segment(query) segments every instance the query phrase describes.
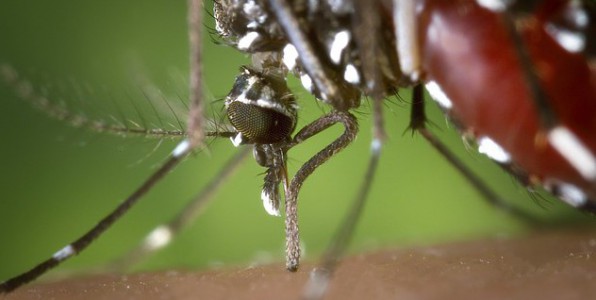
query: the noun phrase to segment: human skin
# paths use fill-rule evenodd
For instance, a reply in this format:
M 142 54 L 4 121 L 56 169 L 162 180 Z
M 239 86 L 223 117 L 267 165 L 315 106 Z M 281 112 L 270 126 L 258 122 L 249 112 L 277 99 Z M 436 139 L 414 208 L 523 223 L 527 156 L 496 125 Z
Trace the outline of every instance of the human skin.
M 439 245 L 385 250 L 349 256 L 343 260 L 330 286 L 326 299 L 587 299 L 596 294 L 596 230 L 594 227 L 539 231 L 526 236 L 511 238 L 495 238 L 451 243 Z M 48 283 L 38 283 L 27 286 L 10 295 L 4 299 L 219 299 L 297 299 L 314 265 L 306 262 L 296 274 L 285 271 L 281 263 L 270 265 L 241 268 L 228 268 L 201 272 L 173 270 L 160 272 L 123 275 L 108 274 L 80 277 Z

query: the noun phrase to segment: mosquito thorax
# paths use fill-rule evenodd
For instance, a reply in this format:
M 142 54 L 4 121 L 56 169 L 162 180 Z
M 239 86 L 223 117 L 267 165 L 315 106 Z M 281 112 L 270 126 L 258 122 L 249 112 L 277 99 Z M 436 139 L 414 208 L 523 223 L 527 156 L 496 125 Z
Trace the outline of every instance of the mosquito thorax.
M 273 19 L 269 15 L 262 1 L 251 0 L 247 1 L 229 0 L 214 1 L 214 15 L 216 23 L 215 28 L 217 32 L 227 43 L 244 52 L 275 51 L 281 50 L 285 44 L 285 38 L 281 29 Z
M 243 52 L 253 55 L 262 52 L 276 52 L 283 58 L 278 68 L 295 74 L 306 89 L 318 99 L 331 105 L 337 110 L 346 111 L 360 106 L 361 93 L 369 93 L 372 79 L 364 78 L 361 70 L 359 45 L 356 41 L 351 22 L 351 15 L 355 9 L 350 1 L 318 2 L 305 3 L 298 1 L 291 3 L 301 22 L 306 26 L 305 30 L 313 45 L 318 45 L 314 49 L 321 60 L 321 67 L 335 88 L 331 91 L 322 90 L 313 79 L 299 58 L 295 47 L 289 41 L 278 23 L 274 20 L 266 1 L 253 0 L 247 1 L 224 0 L 215 3 L 214 12 L 216 23 L 216 31 L 225 42 Z M 379 79 L 388 88 L 387 92 L 392 93 L 399 77 L 397 69 L 389 67 L 398 61 L 393 51 L 383 51 L 374 64 L 383 66 Z M 393 37 L 382 41 L 380 47 L 386 50 L 395 48 Z M 390 23 L 388 19 L 385 27 L 388 36 L 392 34 Z
M 284 79 L 274 74 L 266 74 L 243 66 L 240 74 L 236 79 L 232 89 L 226 98 L 225 103 L 229 120 L 239 134 L 232 138 L 233 145 L 248 144 L 273 144 L 287 140 L 296 127 L 297 117 L 297 105 L 295 99 L 288 88 Z

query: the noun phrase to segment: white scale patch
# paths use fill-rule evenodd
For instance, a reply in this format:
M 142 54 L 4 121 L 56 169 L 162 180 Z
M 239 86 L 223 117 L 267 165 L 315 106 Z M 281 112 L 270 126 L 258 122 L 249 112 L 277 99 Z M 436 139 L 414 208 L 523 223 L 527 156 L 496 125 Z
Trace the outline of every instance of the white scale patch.
M 232 137 L 230 137 L 230 139 L 232 143 L 235 147 L 239 147 L 244 139 L 242 133 L 239 132 L 236 136 Z
M 145 240 L 145 246 L 149 249 L 153 250 L 161 248 L 166 245 L 171 241 L 172 235 L 172 231 L 168 227 L 164 226 L 159 226 L 150 233 Z
M 346 48 L 349 43 L 350 39 L 350 35 L 349 31 L 345 30 L 339 32 L 335 35 L 331 45 L 329 56 L 333 63 L 338 64 L 339 64 L 343 50 Z
M 574 22 L 578 27 L 585 28 L 589 25 L 590 19 L 588 14 L 584 9 L 579 1 L 573 1 L 569 4 L 573 5 L 572 16 Z
M 590 181 L 596 180 L 596 159 L 590 151 L 581 141 L 577 136 L 566 127 L 558 126 L 551 130 L 548 134 L 548 141 L 584 178 Z
M 256 31 L 252 31 L 250 32 L 249 32 L 238 41 L 237 48 L 240 50 L 248 50 L 254 42 L 259 36 L 259 33 L 255 32 Z
M 382 148 L 382 142 L 380 139 L 376 138 L 374 138 L 371 143 L 371 153 L 380 153 L 380 152 Z
M 243 5 L 243 13 L 249 16 L 254 15 L 260 11 L 260 7 L 257 5 L 256 5 L 255 1 L 246 1 Z
M 270 196 L 267 192 L 263 190 L 261 194 L 261 198 L 265 209 L 268 214 L 274 216 L 280 216 L 280 212 L 279 209 L 274 206 L 274 202 L 271 200 Z
M 562 29 L 555 26 L 551 24 L 545 26 L 547 31 L 551 36 L 560 46 L 566 50 L 571 53 L 578 53 L 583 51 L 585 47 L 586 43 L 586 37 L 580 33 Z
M 53 259 L 57 261 L 61 261 L 75 254 L 75 251 L 72 245 L 68 245 L 56 252 L 52 257 Z
M 574 207 L 582 207 L 587 203 L 588 199 L 587 195 L 579 188 L 571 184 L 566 183 L 555 179 L 546 179 L 543 184 L 544 188 L 549 191 L 553 193 L 566 203 Z
M 246 16 L 250 19 L 254 18 L 256 15 L 256 21 L 251 21 L 247 26 L 247 28 L 256 28 L 260 22 L 260 24 L 262 24 L 266 21 L 267 17 L 267 15 L 263 13 L 261 6 L 256 3 L 256 1 L 252 0 L 248 1 L 243 4 L 243 11 Z
M 304 74 L 300 76 L 300 79 L 302 84 L 305 89 L 312 93 L 314 91 L 313 86 L 313 84 L 312 80 L 308 74 Z
M 415 82 L 420 79 L 421 60 L 418 42 L 418 20 L 416 10 L 416 5 L 415 1 L 407 0 L 394 0 L 394 7 L 393 11 L 394 23 L 394 31 L 396 35 L 396 49 L 399 59 L 400 68 L 403 74 L 409 76 L 411 80 Z
M 284 47 L 283 52 L 283 58 L 282 60 L 284 64 L 288 69 L 290 71 L 291 71 L 295 68 L 297 61 L 298 57 L 298 53 L 295 47 L 291 44 L 288 44 Z
M 348 64 L 345 69 L 344 74 L 344 80 L 349 83 L 356 85 L 360 83 L 360 75 L 358 71 L 353 64 Z
M 476 2 L 481 6 L 491 11 L 496 12 L 502 12 L 506 10 L 508 6 L 512 4 L 514 0 L 477 0 Z
M 246 91 L 233 100 L 235 102 L 239 102 L 250 105 L 255 105 L 263 108 L 267 108 L 272 109 L 279 112 L 284 113 L 288 110 L 280 103 L 269 100 L 261 99 L 253 100 L 246 98 Z M 262 88 L 262 94 L 269 97 L 269 99 L 273 98 L 273 91 L 267 87 Z M 296 103 L 291 107 L 297 108 Z M 248 91 L 248 89 L 245 90 Z
M 481 137 L 478 141 L 478 152 L 486 155 L 497 162 L 502 163 L 507 163 L 511 162 L 511 158 L 510 154 L 501 147 L 501 146 L 491 139 L 487 137 Z
M 253 29 L 253 30 L 257 28 L 258 28 L 259 24 L 255 21 L 252 21 L 248 23 L 246 27 L 249 29 Z
M 190 143 L 188 139 L 185 139 L 179 143 L 172 152 L 172 156 L 178 158 L 183 155 L 188 151 L 190 147 Z
M 240 95 L 234 99 L 230 99 L 233 101 L 226 101 L 225 106 L 226 104 L 226 109 L 227 108 L 230 102 L 239 102 L 247 104 L 253 104 L 256 102 L 253 100 L 249 100 L 246 96 L 247 93 L 259 79 L 255 76 L 249 76 L 247 80 L 247 85 L 246 87 Z M 244 73 L 249 74 L 247 70 L 246 69 Z
M 582 190 L 573 185 L 569 184 L 559 184 L 558 187 L 559 197 L 564 201 L 570 205 L 574 207 L 580 207 L 586 204 L 588 200 L 586 194 L 584 194 Z
M 283 114 L 288 115 L 289 113 L 287 109 L 280 103 L 269 100 L 268 100 L 259 99 L 255 101 L 257 102 L 251 101 L 251 104 L 264 108 L 266 108 L 271 109 Z M 297 108 L 294 104 L 293 108 Z
M 439 105 L 445 109 L 451 109 L 453 105 L 451 101 L 436 82 L 432 81 L 429 81 L 429 82 L 425 84 L 425 87 L 431 96 Z

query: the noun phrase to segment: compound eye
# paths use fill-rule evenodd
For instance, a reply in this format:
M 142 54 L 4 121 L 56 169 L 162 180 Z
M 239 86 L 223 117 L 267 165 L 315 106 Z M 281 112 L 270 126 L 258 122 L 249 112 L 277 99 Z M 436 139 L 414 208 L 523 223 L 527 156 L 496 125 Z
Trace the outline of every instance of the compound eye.
M 272 109 L 261 107 L 254 104 L 249 104 L 238 102 L 233 102 L 228 105 L 228 116 L 231 123 L 245 138 L 254 143 L 269 144 L 280 142 L 287 138 L 292 132 L 294 128 L 294 121 L 289 117 Z
M 290 93 L 283 79 L 265 75 L 245 67 L 242 74 L 237 77 L 233 89 L 227 97 L 225 103 L 229 120 L 234 127 L 242 136 L 242 143 L 272 144 L 287 140 L 295 128 L 297 117 L 295 99 Z

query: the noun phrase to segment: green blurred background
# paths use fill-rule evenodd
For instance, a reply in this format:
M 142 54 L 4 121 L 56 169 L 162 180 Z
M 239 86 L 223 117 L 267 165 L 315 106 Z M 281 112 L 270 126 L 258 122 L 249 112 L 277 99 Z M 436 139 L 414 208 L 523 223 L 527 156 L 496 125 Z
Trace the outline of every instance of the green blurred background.
M 161 92 L 179 112 L 177 116 L 185 121 L 183 100 L 187 99 L 187 61 L 186 2 L 166 0 L 39 1 L 0 1 L 0 63 L 9 64 L 31 83 L 36 92 L 77 113 L 93 119 L 140 122 L 155 128 L 176 120 L 162 102 L 153 106 L 162 110 L 157 119 L 141 90 L 151 87 Z M 152 139 L 90 132 L 50 118 L 17 96 L 14 87 L 1 83 L 0 91 L 0 280 L 32 266 L 86 231 L 131 192 L 158 166 L 177 143 L 176 139 Z M 403 134 L 409 118 L 407 101 L 387 101 L 385 114 L 389 136 L 366 209 L 350 249 L 354 252 L 393 246 L 415 245 L 499 235 L 511 235 L 526 231 L 521 222 L 485 204 L 455 170 L 420 137 Z M 169 247 L 141 265 L 138 269 L 202 268 L 224 264 L 237 265 L 283 260 L 284 237 L 283 219 L 267 216 L 259 196 L 263 170 L 250 157 L 217 195 L 204 214 Z M 204 187 L 227 158 L 237 151 L 227 139 L 210 143 L 209 149 L 187 160 L 164 180 L 125 217 L 80 256 L 67 262 L 60 270 L 85 270 L 105 264 L 133 247 L 150 229 L 174 215 L 193 195 Z M 361 123 L 361 132 L 355 144 L 323 166 L 306 182 L 300 196 L 300 224 L 307 259 L 314 260 L 326 246 L 362 179 L 368 156 L 371 115 L 366 103 L 357 113 Z M 433 103 L 429 109 L 437 134 L 484 179 L 505 198 L 556 222 L 586 217 L 561 205 L 551 197 L 537 205 L 511 177 L 473 150 L 467 150 Z M 206 34 L 204 67 L 211 115 L 222 114 L 220 99 L 228 92 L 240 65 L 247 62 L 246 57 L 229 47 L 215 44 Z M 293 171 L 342 131 L 337 127 L 290 152 L 290 167 Z M 325 110 L 292 80 L 301 106 L 300 125 L 312 121 Z M 206 26 L 213 28 L 213 20 L 207 16 Z M 142 118 L 135 111 L 135 107 L 142 111 Z M 401 97 L 408 99 L 408 90 Z

